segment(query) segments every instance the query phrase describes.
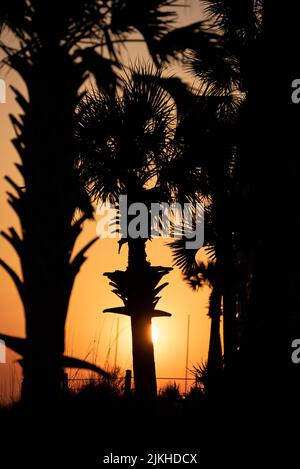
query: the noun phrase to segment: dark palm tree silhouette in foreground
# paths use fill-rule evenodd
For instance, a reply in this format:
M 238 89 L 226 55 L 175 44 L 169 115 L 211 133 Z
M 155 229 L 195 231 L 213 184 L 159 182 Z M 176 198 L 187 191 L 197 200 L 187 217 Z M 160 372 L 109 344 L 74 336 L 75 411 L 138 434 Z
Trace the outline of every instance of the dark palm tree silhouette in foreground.
M 112 77 L 121 62 L 120 47 L 134 33 L 140 33 L 151 51 L 151 44 L 159 39 L 172 25 L 174 18 L 172 7 L 176 3 L 172 0 L 125 1 L 121 0 L 85 0 L 80 2 L 51 0 L 2 0 L 0 8 L 1 49 L 5 55 L 4 63 L 19 74 L 27 87 L 28 99 L 20 91 L 14 90 L 17 102 L 21 108 L 21 116 L 11 118 L 16 134 L 14 144 L 21 161 L 17 166 L 24 181 L 20 186 L 7 177 L 16 194 L 9 194 L 9 202 L 18 216 L 21 226 L 21 235 L 13 228 L 2 234 L 16 251 L 21 263 L 22 278 L 2 259 L 0 263 L 15 284 L 24 306 L 28 346 L 24 364 L 23 397 L 33 403 L 44 399 L 55 400 L 60 393 L 63 371 L 61 366 L 65 343 L 65 326 L 69 301 L 75 278 L 85 260 L 85 253 L 95 240 L 91 241 L 76 255 L 72 257 L 75 242 L 82 230 L 83 222 L 94 215 L 89 199 L 80 185 L 74 166 L 74 142 L 73 115 L 81 94 L 80 90 L 89 72 L 94 73 L 99 87 L 113 92 L 117 79 Z M 6 31 L 13 32 L 13 44 L 8 43 Z
M 151 330 L 151 321 L 153 317 L 168 317 L 172 314 L 154 308 L 160 299 L 157 295 L 168 283 L 157 286 L 160 281 L 172 268 L 151 266 L 145 259 L 141 259 L 141 252 L 136 248 L 137 242 L 133 242 L 129 249 L 132 253 L 129 257 L 128 266 L 126 271 L 117 271 L 103 274 L 109 278 L 114 293 L 124 302 L 124 307 L 107 308 L 104 312 L 108 312 L 127 315 L 131 317 L 133 363 L 135 390 L 135 395 L 139 400 L 150 401 L 156 397 L 157 391 L 154 352 Z
M 157 295 L 166 284 L 156 287 L 163 277 L 171 268 L 151 266 L 146 257 L 146 241 L 151 238 L 151 203 L 163 201 L 168 195 L 160 183 L 160 169 L 167 164 L 173 154 L 174 127 L 175 123 L 174 108 L 165 91 L 157 83 L 143 80 L 137 73 L 123 82 L 123 93 L 121 97 L 102 94 L 94 94 L 85 99 L 79 108 L 77 132 L 79 151 L 79 172 L 87 190 L 95 199 L 119 204 L 119 195 L 127 195 L 129 204 L 137 202 L 143 203 L 146 210 L 146 218 L 139 223 L 146 224 L 136 236 L 126 235 L 122 229 L 123 218 L 128 215 L 119 211 L 119 221 L 121 238 L 119 244 L 128 244 L 128 266 L 126 272 L 118 271 L 105 274 L 110 280 L 115 292 L 124 302 L 124 307 L 106 309 L 105 312 L 125 314 L 131 316 L 134 376 L 136 395 L 140 398 L 152 398 L 156 396 L 156 384 L 154 354 L 151 333 L 151 318 L 159 316 L 170 316 L 170 314 L 154 309 L 159 299 Z M 135 218 L 129 216 L 126 229 Z
M 222 265 L 222 282 L 224 286 L 224 331 L 225 365 L 240 365 L 235 374 L 238 378 L 243 375 L 249 389 L 249 378 L 254 372 L 259 376 L 258 381 L 268 388 L 276 385 L 278 369 L 283 368 L 289 377 L 297 375 L 297 369 L 291 364 L 290 345 L 293 337 L 299 334 L 299 295 L 297 291 L 299 255 L 298 243 L 299 233 L 298 211 L 299 187 L 295 175 L 299 173 L 299 159 L 297 155 L 297 143 L 293 137 L 298 132 L 299 106 L 293 106 L 289 94 L 292 77 L 299 75 L 299 63 L 290 52 L 299 41 L 295 16 L 291 1 L 282 9 L 280 4 L 269 0 L 246 1 L 242 2 L 227 0 L 203 0 L 209 20 L 208 34 L 204 34 L 189 47 L 190 67 L 200 80 L 206 95 L 229 100 L 237 96 L 234 127 L 218 139 L 219 149 L 212 141 L 211 150 L 215 145 L 219 172 L 214 179 L 213 200 L 215 207 L 216 242 L 217 256 Z M 294 255 L 289 256 L 286 280 L 287 290 L 276 291 L 278 268 L 278 261 L 274 255 L 279 246 L 274 223 L 280 216 L 282 231 Z M 231 173 L 235 171 L 234 184 L 231 188 L 227 186 L 227 175 Z M 237 331 L 237 313 L 244 316 L 243 326 Z M 223 161 L 232 162 L 222 168 L 221 161 L 226 152 L 229 157 Z M 274 357 L 270 360 L 270 351 L 276 342 Z M 288 30 L 281 34 L 284 25 L 288 25 Z M 284 193 L 284 197 L 278 197 L 279 192 Z
M 210 261 L 207 265 L 202 262 L 198 263 L 191 271 L 185 273 L 185 278 L 186 280 L 194 290 L 197 290 L 205 285 L 209 286 L 211 289 L 209 300 L 209 310 L 208 315 L 211 320 L 210 336 L 207 363 L 207 371 L 206 392 L 210 397 L 220 392 L 223 367 L 223 361 L 220 328 L 220 321 L 222 314 L 222 295 L 220 271 L 217 261 L 213 262 Z

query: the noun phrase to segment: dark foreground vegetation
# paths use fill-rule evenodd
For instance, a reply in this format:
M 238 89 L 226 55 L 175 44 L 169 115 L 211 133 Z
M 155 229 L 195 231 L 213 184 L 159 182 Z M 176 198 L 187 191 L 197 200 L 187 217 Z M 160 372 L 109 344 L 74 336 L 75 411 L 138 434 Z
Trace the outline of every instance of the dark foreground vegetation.
M 299 412 L 296 405 L 298 393 L 293 393 L 293 389 L 283 391 L 279 386 L 277 396 L 258 396 L 254 388 L 241 398 L 235 395 L 214 401 L 207 398 L 199 390 L 194 389 L 183 399 L 172 385 L 161 393 L 156 402 L 151 405 L 136 401 L 133 396 L 128 399 L 116 387 L 104 382 L 100 384 L 85 387 L 79 393 L 64 396 L 54 409 L 44 406 L 38 409 L 26 409 L 20 404 L 0 410 L 1 426 L 1 461 L 11 467 L 61 467 L 84 467 L 88 468 L 111 467 L 102 463 L 106 455 L 135 455 L 146 460 L 149 453 L 197 453 L 198 467 L 208 468 L 227 464 L 231 467 L 256 467 L 261 464 L 270 467 L 282 458 L 285 464 L 295 460 L 297 449 L 297 424 Z M 136 467 L 152 467 L 140 461 Z M 116 467 L 131 467 L 126 465 Z

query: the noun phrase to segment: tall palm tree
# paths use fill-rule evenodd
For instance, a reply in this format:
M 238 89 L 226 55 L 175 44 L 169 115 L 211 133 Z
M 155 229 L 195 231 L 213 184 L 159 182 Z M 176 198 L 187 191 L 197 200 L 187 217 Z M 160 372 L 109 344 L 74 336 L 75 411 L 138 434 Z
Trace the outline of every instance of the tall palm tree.
M 160 180 L 161 169 L 174 155 L 173 141 L 176 119 L 174 107 L 165 91 L 156 83 L 144 80 L 136 74 L 124 81 L 122 97 L 113 97 L 109 94 L 94 94 L 85 99 L 79 108 L 77 134 L 79 153 L 79 161 L 78 168 L 86 189 L 93 198 L 99 201 L 112 203 L 118 207 L 120 195 L 127 195 L 129 207 L 131 203 L 139 202 L 144 204 L 149 215 L 152 203 L 163 201 L 169 196 L 162 188 Z M 169 268 L 151 266 L 146 257 L 146 241 L 151 238 L 151 222 L 144 233 L 134 237 L 121 231 L 120 247 L 125 241 L 128 245 L 128 266 L 126 272 L 118 271 L 106 274 L 110 280 L 115 292 L 123 301 L 125 307 L 111 308 L 104 311 L 129 315 L 131 319 L 135 391 L 138 398 L 150 400 L 156 396 L 156 383 L 154 353 L 151 332 L 151 319 L 155 316 L 170 316 L 170 314 L 154 309 L 159 299 L 157 295 L 166 284 L 156 287 L 162 277 L 169 272 Z M 127 214 L 120 211 L 120 225 Z M 129 215 L 128 224 L 132 221 Z
M 244 96 L 240 111 L 235 140 L 238 156 L 240 194 L 239 211 L 240 224 L 239 237 L 239 262 L 245 266 L 247 275 L 244 294 L 247 300 L 244 329 L 240 346 L 241 373 L 248 380 L 254 370 L 260 383 L 276 385 L 278 367 L 293 375 L 290 357 L 290 345 L 296 331 L 300 331 L 299 307 L 300 303 L 297 291 L 298 275 L 296 266 L 299 261 L 298 237 L 299 232 L 295 215 L 297 211 L 295 204 L 299 196 L 295 176 L 299 170 L 298 159 L 295 153 L 296 144 L 292 134 L 297 131 L 294 124 L 299 118 L 299 111 L 292 106 L 284 91 L 290 87 L 291 77 L 299 74 L 299 67 L 288 53 L 299 40 L 292 4 L 285 4 L 284 11 L 271 0 L 236 2 L 229 0 L 205 0 L 210 19 L 219 32 L 215 50 L 206 55 L 201 48 L 194 55 L 194 69 L 198 75 L 202 79 L 218 93 L 227 93 L 235 90 Z M 288 239 L 293 256 L 289 257 L 286 281 L 289 294 L 275 292 L 277 265 L 275 253 L 279 245 L 274 236 L 273 220 L 277 219 L 280 212 L 286 240 Z M 277 345 L 273 361 L 268 358 L 274 341 Z M 281 165 L 274 164 L 275 155 L 285 155 Z M 279 188 L 284 197 L 274 204 Z M 282 116 L 286 118 L 285 127 L 289 130 L 283 131 Z M 283 24 L 289 24 L 289 31 L 283 32 Z M 285 51 L 279 57 L 278 50 Z
M 42 2 L 35 0 L 3 0 L 0 7 L 1 49 L 7 55 L 3 62 L 16 71 L 26 84 L 28 99 L 14 88 L 16 99 L 22 110 L 21 116 L 11 116 L 16 135 L 14 144 L 21 160 L 17 166 L 25 183 L 20 186 L 7 177 L 16 194 L 9 194 L 9 202 L 17 214 L 21 224 L 21 236 L 13 228 L 2 234 L 15 249 L 21 262 L 22 278 L 17 275 L 5 261 L 1 259 L 1 264 L 14 281 L 24 306 L 28 346 L 24 364 L 23 397 L 27 397 L 33 402 L 46 398 L 53 401 L 60 392 L 62 375 L 61 359 L 64 349 L 64 334 L 69 300 L 75 278 L 79 271 L 91 242 L 72 258 L 74 244 L 82 229 L 83 221 L 93 215 L 89 199 L 79 184 L 74 165 L 73 115 L 80 96 L 80 90 L 89 71 L 95 73 L 97 81 L 105 88 L 113 86 L 108 79 L 120 59 L 119 46 L 136 31 L 150 44 L 167 31 L 174 19 L 172 8 L 176 2 L 172 0 L 147 0 L 143 2 L 102 0 L 87 0 L 80 2 L 46 0 Z M 7 43 L 7 30 L 13 33 L 13 43 Z M 93 48 L 94 54 L 82 51 L 87 47 Z
M 238 202 L 242 195 L 238 175 L 240 171 L 240 163 L 237 142 L 237 121 L 243 102 L 244 96 L 240 89 L 241 73 L 236 48 L 241 42 L 234 37 L 232 49 L 228 48 L 228 39 L 223 37 L 221 25 L 212 27 L 210 22 L 205 20 L 168 32 L 156 46 L 156 59 L 158 63 L 165 62 L 182 58 L 188 71 L 192 72 L 195 79 L 192 90 L 178 79 L 160 79 L 160 83 L 172 96 L 176 102 L 178 111 L 181 116 L 178 136 L 183 148 L 181 158 L 175 160 L 172 170 L 168 166 L 168 176 L 170 185 L 176 181 L 176 186 L 181 188 L 178 195 L 181 200 L 198 198 L 206 200 L 206 208 L 213 213 L 213 222 L 215 234 L 215 247 L 218 252 L 218 263 L 222 267 L 224 319 L 224 359 L 227 369 L 232 368 L 236 356 L 238 339 L 236 315 L 236 291 L 235 278 L 236 250 L 239 231 L 237 217 Z M 224 6 L 222 0 L 213 2 L 214 5 Z
M 209 300 L 209 310 L 208 315 L 211 320 L 210 336 L 207 363 L 207 375 L 206 390 L 209 396 L 215 395 L 220 392 L 221 378 L 223 367 L 223 362 L 220 329 L 220 320 L 222 313 L 222 287 L 219 264 L 217 260 L 215 261 L 210 261 L 206 264 L 202 262 L 198 262 L 191 270 L 186 270 L 184 274 L 184 278 L 194 291 L 201 288 L 205 285 L 209 286 L 211 289 Z
M 197 198 L 204 204 L 205 212 L 205 249 L 212 249 L 218 261 L 218 269 L 220 273 L 219 286 L 223 295 L 224 361 L 227 369 L 231 367 L 237 349 L 236 296 L 235 272 L 238 224 L 235 218 L 239 189 L 237 174 L 237 160 L 232 143 L 234 133 L 236 114 L 239 105 L 235 98 L 219 96 L 204 91 L 199 95 L 190 96 L 189 109 L 183 111 L 180 133 L 182 134 L 183 146 L 181 158 L 177 161 L 172 171 L 167 173 L 181 190 L 182 198 Z M 179 257 L 174 256 L 176 264 L 184 270 L 186 261 L 189 271 L 195 264 L 195 257 L 197 250 L 185 250 L 184 245 L 175 243 L 172 247 L 183 249 Z
M 179 53 L 184 55 L 187 66 L 199 80 L 199 96 L 192 108 L 192 114 L 189 108 L 184 109 L 188 129 L 185 133 L 185 140 L 188 147 L 184 160 L 200 170 L 201 176 L 198 183 L 198 190 L 203 196 L 208 197 L 210 210 L 213 215 L 213 222 L 215 233 L 215 246 L 222 275 L 224 343 L 224 360 L 227 368 L 232 368 L 235 361 L 238 345 L 236 298 L 237 294 L 236 275 L 237 264 L 241 265 L 241 258 L 237 263 L 237 247 L 239 247 L 239 257 L 248 235 L 244 225 L 245 221 L 244 208 L 248 206 L 246 193 L 249 183 L 244 182 L 247 169 L 242 153 L 248 152 L 247 144 L 242 143 L 246 128 L 244 116 L 249 114 L 247 108 L 254 82 L 256 78 L 255 73 L 262 62 L 255 63 L 256 53 L 259 49 L 262 26 L 262 2 L 250 0 L 242 3 L 229 0 L 204 0 L 209 19 L 170 33 L 161 40 L 159 51 L 160 57 L 170 60 Z M 242 260 L 244 265 L 249 265 L 245 255 Z

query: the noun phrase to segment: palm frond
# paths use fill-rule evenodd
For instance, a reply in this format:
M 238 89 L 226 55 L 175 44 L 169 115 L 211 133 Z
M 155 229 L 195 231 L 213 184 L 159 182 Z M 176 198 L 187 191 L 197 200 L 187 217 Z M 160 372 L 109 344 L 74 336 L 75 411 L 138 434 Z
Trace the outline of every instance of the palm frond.
M 157 84 L 143 81 L 136 72 L 132 78 L 123 79 L 123 96 L 116 96 L 95 92 L 85 97 L 80 103 L 76 117 L 76 139 L 78 147 L 78 168 L 83 181 L 92 197 L 96 199 L 109 200 L 115 204 L 120 194 L 142 193 L 148 182 L 153 178 L 163 162 L 167 158 L 174 127 L 174 108 L 167 93 Z
M 99 91 L 109 94 L 115 95 L 117 87 L 120 83 L 120 78 L 118 75 L 118 71 L 120 68 L 120 64 L 118 61 L 103 57 L 102 55 L 95 51 L 95 47 L 87 47 L 79 51 L 77 55 L 81 57 L 82 62 L 82 66 L 91 73 L 92 73 L 96 81 L 97 87 Z
M 177 239 L 167 244 L 171 248 L 174 265 L 180 268 L 184 275 L 196 269 L 198 264 L 197 265 L 196 256 L 199 250 L 200 249 L 186 249 L 186 238 L 182 237 L 181 239 Z
M 232 0 L 201 0 L 205 7 L 205 11 L 209 18 L 214 21 L 221 28 L 226 31 L 230 31 L 238 33 L 241 38 L 246 34 L 251 36 L 255 35 L 261 24 L 262 10 L 263 0 L 243 0 L 243 2 Z
M 236 56 L 229 51 L 223 37 L 219 36 L 215 36 L 215 40 L 208 43 L 203 48 L 200 44 L 197 50 L 190 51 L 190 52 L 187 56 L 187 61 L 186 68 L 198 77 L 203 83 L 207 84 L 211 95 L 219 96 L 224 94 L 226 95 L 238 89 L 240 74 L 240 64 Z
M 0 33 L 3 29 L 7 28 L 15 30 L 15 31 L 22 30 L 25 20 L 26 22 L 26 16 L 27 6 L 25 0 L 2 0 L 0 6 Z
M 188 50 L 197 50 L 209 47 L 210 42 L 214 40 L 216 35 L 212 31 L 208 30 L 206 23 L 201 21 L 183 27 L 174 29 L 169 32 L 170 33 L 165 34 L 155 46 L 156 50 L 156 61 L 159 65 L 160 62 L 168 62 L 172 59 L 178 59 Z
M 64 368 L 73 368 L 90 370 L 103 376 L 106 378 L 110 378 L 111 376 L 110 374 L 101 368 L 94 364 L 81 359 L 64 355 L 61 359 L 61 366 Z M 4 341 L 6 346 L 12 350 L 23 358 L 20 362 L 22 366 L 24 360 L 28 356 L 29 352 L 28 342 L 27 339 L 8 335 L 0 333 L 0 339 Z
M 157 286 L 163 277 L 169 273 L 172 269 L 167 267 L 147 265 L 142 271 L 133 271 L 129 269 L 122 271 L 117 270 L 113 272 L 107 272 L 103 274 L 110 280 L 110 286 L 114 287 L 112 291 L 122 300 L 124 307 L 118 307 L 108 308 L 103 311 L 105 313 L 109 312 L 131 316 L 142 314 L 146 314 L 152 317 L 171 317 L 170 313 L 156 309 L 157 304 L 161 298 L 157 294 L 169 284 L 166 282 L 159 286 Z M 139 299 L 137 297 L 141 295 Z
M 216 282 L 217 276 L 216 263 L 211 261 L 207 263 L 201 262 L 197 263 L 197 266 L 184 274 L 184 279 L 193 290 L 198 290 L 206 285 L 212 288 L 214 287 Z
M 145 40 L 150 53 L 155 57 L 155 53 L 153 49 L 157 41 L 163 37 L 173 26 L 177 16 L 176 8 L 178 1 L 176 0 L 115 0 L 112 5 L 111 18 L 111 23 L 110 27 L 113 33 L 119 35 L 123 33 L 127 33 L 135 30 L 139 32 Z
M 138 73 L 143 80 L 156 83 L 169 94 L 175 103 L 176 107 L 177 114 L 181 115 L 185 115 L 187 111 L 193 108 L 197 99 L 197 94 L 194 93 L 190 86 L 181 79 L 181 78 L 174 76 L 167 77 L 157 73 L 155 74 L 144 74 L 142 70 Z

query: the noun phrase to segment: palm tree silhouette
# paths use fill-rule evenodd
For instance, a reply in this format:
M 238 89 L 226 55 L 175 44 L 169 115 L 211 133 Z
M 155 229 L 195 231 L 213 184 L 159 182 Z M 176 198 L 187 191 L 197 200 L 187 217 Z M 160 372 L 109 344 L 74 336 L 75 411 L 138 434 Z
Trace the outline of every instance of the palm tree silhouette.
M 274 254 L 276 249 L 272 227 L 272 219 L 276 221 L 279 212 L 283 214 L 282 224 L 292 244 L 297 231 L 295 217 L 296 210 L 292 203 L 297 199 L 292 171 L 297 171 L 297 158 L 291 145 L 286 145 L 287 139 L 292 143 L 291 132 L 297 118 L 282 90 L 289 87 L 287 78 L 294 68 L 294 60 L 286 55 L 278 68 L 278 50 L 288 50 L 290 44 L 297 42 L 291 24 L 287 35 L 277 35 L 283 24 L 279 7 L 267 0 L 254 2 L 239 2 L 206 0 L 206 4 L 210 19 L 219 33 L 209 48 L 200 48 L 192 53 L 192 68 L 214 94 L 226 96 L 238 92 L 242 98 L 239 108 L 235 132 L 232 139 L 236 147 L 239 194 L 237 208 L 238 230 L 232 230 L 238 238 L 238 264 L 244 268 L 240 285 L 245 304 L 245 323 L 241 333 L 239 358 L 241 365 L 239 371 L 248 380 L 254 367 L 259 381 L 268 385 L 276 379 L 276 370 L 280 363 L 284 369 L 290 369 L 289 346 L 295 330 L 299 330 L 299 321 L 295 314 L 295 305 L 300 303 L 293 286 L 297 277 L 294 262 L 291 262 L 288 274 L 292 300 L 274 293 L 276 265 Z M 285 202 L 274 204 L 274 197 L 283 182 L 285 189 L 285 199 L 291 202 L 288 209 Z M 290 131 L 282 138 L 281 115 L 287 116 Z M 273 340 L 278 344 L 276 359 L 268 360 L 268 354 Z M 274 165 L 274 154 L 286 154 L 286 163 L 280 166 Z
M 236 118 L 236 110 L 238 106 L 232 99 L 225 96 L 216 96 L 204 90 L 203 94 L 190 96 L 189 110 L 183 111 L 180 134 L 181 132 L 184 140 L 182 155 L 170 176 L 180 189 L 184 197 L 195 197 L 203 203 L 205 210 L 205 239 L 204 248 L 209 253 L 213 253 L 216 259 L 219 273 L 219 288 L 223 297 L 224 333 L 224 361 L 228 370 L 232 365 L 237 348 L 236 307 L 236 258 L 238 223 L 235 216 L 239 190 L 237 175 L 237 162 L 231 140 L 233 135 Z M 195 259 L 198 249 L 194 250 L 185 249 L 184 243 L 177 241 L 172 245 L 175 254 L 174 259 L 176 264 L 185 272 L 190 271 L 197 267 Z
M 243 267 L 239 288 L 244 303 L 245 315 L 245 325 L 240 342 L 241 371 L 249 377 L 252 370 L 258 371 L 254 364 L 260 363 L 259 379 L 269 385 L 276 382 L 277 369 L 281 366 L 292 374 L 289 352 L 292 338 L 299 329 L 299 297 L 295 287 L 298 282 L 296 265 L 299 261 L 298 244 L 299 231 L 295 215 L 298 210 L 295 204 L 299 197 L 295 175 L 300 170 L 296 153 L 297 143 L 293 137 L 297 132 L 296 123 L 299 119 L 299 108 L 293 107 L 285 91 L 289 89 L 292 77 L 299 74 L 299 67 L 289 52 L 299 41 L 295 17 L 296 10 L 291 14 L 292 3 L 283 10 L 274 2 L 267 0 L 237 2 L 230 0 L 202 0 L 206 7 L 212 32 L 215 36 L 190 47 L 191 68 L 200 79 L 207 92 L 216 96 L 229 97 L 235 94 L 240 96 L 240 100 L 235 129 L 231 139 L 235 153 L 239 199 L 236 203 L 236 213 L 235 218 L 238 222 L 231 238 L 229 230 L 223 238 L 225 261 L 229 266 L 226 278 L 231 280 L 228 289 L 233 290 L 233 278 L 232 245 L 238 245 L 236 266 Z M 291 243 L 293 254 L 289 259 L 287 280 L 289 295 L 275 292 L 277 265 L 274 255 L 276 248 L 273 220 L 277 220 L 280 212 L 285 236 Z M 276 358 L 269 360 L 269 352 L 274 341 L 278 344 Z M 283 164 L 274 164 L 275 155 L 285 155 Z M 279 188 L 284 188 L 284 198 L 274 202 Z M 285 124 L 287 131 L 283 131 L 282 115 L 287 119 Z M 234 311 L 232 293 L 228 305 Z M 226 210 L 223 224 L 230 219 Z M 288 24 L 288 30 L 282 33 L 284 24 Z M 226 318 L 226 306 L 224 300 L 224 322 Z M 221 182 L 221 178 L 217 186 L 220 194 Z M 228 324 L 234 324 L 233 314 Z M 278 50 L 284 51 L 279 57 Z M 222 197 L 218 206 L 222 207 Z
M 218 263 L 210 261 L 207 265 L 203 263 L 199 263 L 195 271 L 185 275 L 186 280 L 189 282 L 193 289 L 197 290 L 207 284 L 211 289 L 209 300 L 209 310 L 208 315 L 211 320 L 210 336 L 209 345 L 207 365 L 207 381 L 206 385 L 209 396 L 220 390 L 220 382 L 223 366 L 223 361 L 221 341 L 220 330 L 220 320 L 222 313 L 222 294 L 220 274 Z
M 175 151 L 173 147 L 174 127 L 176 121 L 175 110 L 166 92 L 154 82 L 144 80 L 136 73 L 131 77 L 127 77 L 123 84 L 123 93 L 121 97 L 95 93 L 84 100 L 79 109 L 78 116 L 77 136 L 79 152 L 79 162 L 78 166 L 82 180 L 87 190 L 93 198 L 104 202 L 108 201 L 118 206 L 120 195 L 126 195 L 128 199 L 128 207 L 132 203 L 139 202 L 144 204 L 150 217 L 152 203 L 162 201 L 170 196 L 162 185 L 160 175 L 162 168 L 173 156 Z M 121 237 L 119 243 L 121 247 L 124 243 L 128 243 L 128 266 L 126 272 L 118 271 L 104 274 L 110 279 L 113 290 L 123 301 L 124 307 L 110 308 L 103 311 L 129 315 L 131 319 L 135 391 L 138 398 L 150 400 L 156 396 L 156 383 L 154 354 L 151 333 L 151 318 L 157 316 L 170 316 L 170 314 L 154 309 L 159 299 L 157 295 L 167 284 L 156 287 L 163 277 L 171 268 L 151 266 L 146 257 L 146 241 L 151 238 L 151 220 L 146 228 L 146 233 L 133 237 L 122 232 L 122 218 L 125 214 L 119 211 L 119 221 Z M 128 216 L 128 226 L 133 217 Z
M 248 161 L 247 153 L 250 146 L 245 136 L 249 117 L 248 103 L 252 100 L 253 90 L 259 88 L 257 81 L 259 77 L 258 69 L 261 64 L 257 59 L 261 54 L 256 55 L 260 46 L 262 26 L 262 2 L 246 2 L 242 4 L 228 0 L 204 0 L 209 21 L 204 21 L 168 34 L 161 42 L 161 55 L 171 59 L 176 51 L 185 55 L 187 66 L 199 80 L 198 99 L 190 97 L 189 106 L 194 110 L 183 109 L 186 123 L 184 131 L 186 147 L 184 161 L 189 163 L 199 175 L 197 189 L 206 200 L 207 214 L 211 220 L 213 238 L 207 241 L 213 243 L 220 271 L 223 301 L 224 351 L 224 360 L 226 368 L 231 369 L 236 360 L 239 340 L 237 326 L 237 297 L 241 291 L 242 286 L 237 284 L 237 268 L 243 266 L 250 279 L 249 262 L 249 227 L 245 221 L 245 207 L 249 207 L 247 190 L 249 186 Z
M 16 134 L 14 145 L 22 161 L 17 166 L 25 183 L 20 186 L 7 177 L 16 194 L 9 193 L 9 202 L 15 211 L 21 223 L 21 237 L 13 227 L 6 233 L 2 233 L 16 251 L 21 263 L 22 278 L 2 259 L 0 263 L 14 281 L 24 306 L 28 346 L 24 364 L 23 397 L 34 403 L 44 398 L 54 400 L 60 392 L 62 376 L 62 356 L 64 349 L 64 334 L 69 300 L 75 278 L 85 259 L 85 253 L 95 240 L 93 240 L 72 258 L 75 242 L 81 231 L 84 220 L 93 216 L 91 204 L 80 184 L 74 166 L 73 115 L 80 96 L 80 89 L 89 71 L 95 73 L 97 81 L 105 89 L 114 85 L 110 82 L 112 65 L 120 60 L 119 47 L 135 32 L 139 32 L 147 42 L 157 41 L 173 22 L 173 0 L 147 0 L 143 2 L 88 0 L 74 3 L 70 1 L 2 0 L 0 8 L 0 30 L 2 34 L 1 50 L 5 52 L 4 63 L 16 71 L 26 84 L 28 99 L 14 88 L 16 99 L 22 111 L 20 116 L 11 118 Z M 14 40 L 12 44 L 6 44 L 6 29 L 13 33 Z M 82 50 L 87 47 L 94 47 L 92 56 Z M 107 52 L 110 60 L 104 59 Z

